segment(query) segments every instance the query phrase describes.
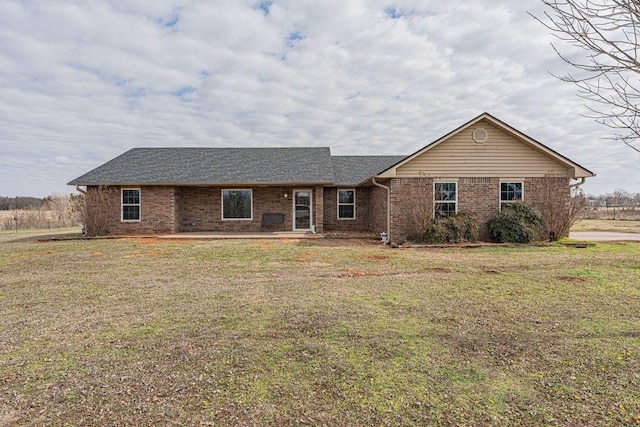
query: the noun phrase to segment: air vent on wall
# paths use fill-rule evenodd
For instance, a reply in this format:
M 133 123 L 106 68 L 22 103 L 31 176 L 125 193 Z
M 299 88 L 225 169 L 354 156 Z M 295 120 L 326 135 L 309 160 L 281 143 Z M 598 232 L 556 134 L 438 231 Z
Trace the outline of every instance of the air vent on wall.
M 476 128 L 472 133 L 472 138 L 476 143 L 481 144 L 487 141 L 488 137 L 488 135 L 487 131 L 483 128 Z

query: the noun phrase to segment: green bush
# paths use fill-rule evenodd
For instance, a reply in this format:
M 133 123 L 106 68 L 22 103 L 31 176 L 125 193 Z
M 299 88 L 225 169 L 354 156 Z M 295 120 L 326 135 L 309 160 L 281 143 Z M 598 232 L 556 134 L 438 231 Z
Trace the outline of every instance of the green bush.
M 540 212 L 531 206 L 520 202 L 516 202 L 503 205 L 502 211 L 495 217 L 488 222 L 489 233 L 492 240 L 499 242 L 527 243 L 537 239 L 543 233 L 543 218 Z
M 469 212 L 462 212 L 447 217 L 435 219 L 430 223 L 423 235 L 423 241 L 430 243 L 458 243 L 478 241 L 478 225 L 476 216 Z

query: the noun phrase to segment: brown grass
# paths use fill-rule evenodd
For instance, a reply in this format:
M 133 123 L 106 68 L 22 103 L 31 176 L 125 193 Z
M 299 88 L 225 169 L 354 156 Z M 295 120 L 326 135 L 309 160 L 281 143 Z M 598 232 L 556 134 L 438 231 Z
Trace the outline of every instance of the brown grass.
M 640 220 L 625 220 L 585 219 L 581 219 L 576 222 L 572 228 L 572 231 L 600 231 L 617 232 L 640 233 Z
M 640 411 L 640 244 L 603 244 L 583 249 L 563 247 L 485 247 L 473 249 L 390 249 L 371 242 L 340 240 L 258 242 L 254 241 L 173 241 L 138 239 L 70 241 L 38 243 L 20 238 L 0 241 L 0 425 L 306 425 L 638 425 Z
M 588 208 L 582 213 L 582 218 L 587 219 L 614 220 L 640 221 L 640 207 L 628 207 L 624 208 L 616 207 L 599 207 L 597 208 Z

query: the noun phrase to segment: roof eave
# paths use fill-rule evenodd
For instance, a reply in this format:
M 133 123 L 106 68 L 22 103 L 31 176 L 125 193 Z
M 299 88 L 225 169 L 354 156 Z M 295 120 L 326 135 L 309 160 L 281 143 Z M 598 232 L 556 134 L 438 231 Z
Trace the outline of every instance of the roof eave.
M 179 187 L 192 186 L 196 186 L 200 187 L 205 186 L 215 187 L 230 186 L 249 186 L 256 187 L 279 186 L 321 186 L 334 185 L 333 181 L 327 181 L 297 182 L 293 181 L 279 182 L 130 182 L 126 181 L 118 182 L 114 181 L 110 182 L 92 182 L 72 181 L 66 184 L 68 185 L 77 186 L 174 186 Z

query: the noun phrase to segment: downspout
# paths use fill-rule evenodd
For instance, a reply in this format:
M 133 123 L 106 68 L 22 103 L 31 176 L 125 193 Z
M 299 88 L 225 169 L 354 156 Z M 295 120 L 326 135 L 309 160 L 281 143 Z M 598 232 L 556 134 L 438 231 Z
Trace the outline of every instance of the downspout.
M 585 177 L 581 177 L 579 182 L 572 184 L 569 185 L 569 188 L 575 188 L 580 186 L 584 184 L 586 179 Z
M 81 189 L 79 185 L 76 185 L 76 191 L 77 191 L 82 194 L 85 195 L 86 195 L 86 191 Z
M 390 231 L 391 227 L 391 214 L 390 210 L 391 206 L 391 198 L 390 187 L 376 182 L 376 178 L 374 175 L 372 178 L 372 183 L 376 186 L 380 187 L 386 190 L 387 192 L 387 228 L 386 233 L 387 233 L 385 245 L 391 242 L 391 235 Z

